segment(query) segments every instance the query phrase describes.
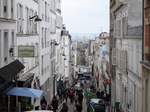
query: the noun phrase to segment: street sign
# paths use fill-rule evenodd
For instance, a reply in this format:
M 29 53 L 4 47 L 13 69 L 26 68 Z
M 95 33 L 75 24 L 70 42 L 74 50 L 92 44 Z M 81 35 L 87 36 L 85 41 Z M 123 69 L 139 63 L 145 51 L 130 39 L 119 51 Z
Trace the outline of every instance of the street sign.
M 18 57 L 34 57 L 34 53 L 35 47 L 33 46 L 24 46 L 20 45 L 22 46 L 18 46 Z

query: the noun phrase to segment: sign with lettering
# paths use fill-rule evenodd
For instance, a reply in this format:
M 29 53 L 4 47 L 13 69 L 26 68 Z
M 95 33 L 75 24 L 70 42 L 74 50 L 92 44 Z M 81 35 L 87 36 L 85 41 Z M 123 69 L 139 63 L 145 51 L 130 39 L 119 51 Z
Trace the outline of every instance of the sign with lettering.
M 33 46 L 18 46 L 18 57 L 34 57 L 34 53 L 35 47 Z

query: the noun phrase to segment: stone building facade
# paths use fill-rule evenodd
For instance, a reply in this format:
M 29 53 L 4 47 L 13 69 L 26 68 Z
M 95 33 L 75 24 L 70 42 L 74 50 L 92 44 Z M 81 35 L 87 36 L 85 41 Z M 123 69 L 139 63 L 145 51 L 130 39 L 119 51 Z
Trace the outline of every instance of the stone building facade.
M 140 62 L 142 59 L 142 0 L 137 0 L 139 1 L 133 0 L 111 0 L 110 3 L 110 27 L 111 47 L 110 52 L 112 56 L 111 63 L 112 63 L 111 67 L 112 83 L 112 100 L 113 110 L 117 110 L 119 109 L 125 111 L 141 112 L 142 110 L 142 102 L 140 102 L 142 99 L 142 92 L 141 94 L 142 88 L 142 79 Z

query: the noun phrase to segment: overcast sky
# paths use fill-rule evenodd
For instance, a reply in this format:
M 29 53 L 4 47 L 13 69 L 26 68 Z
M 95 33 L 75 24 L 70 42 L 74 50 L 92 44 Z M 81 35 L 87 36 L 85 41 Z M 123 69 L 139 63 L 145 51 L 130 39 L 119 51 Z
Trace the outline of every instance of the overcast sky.
M 71 33 L 100 33 L 102 31 L 109 31 L 109 0 L 62 0 L 62 13 L 64 25 L 65 23 L 67 28 Z

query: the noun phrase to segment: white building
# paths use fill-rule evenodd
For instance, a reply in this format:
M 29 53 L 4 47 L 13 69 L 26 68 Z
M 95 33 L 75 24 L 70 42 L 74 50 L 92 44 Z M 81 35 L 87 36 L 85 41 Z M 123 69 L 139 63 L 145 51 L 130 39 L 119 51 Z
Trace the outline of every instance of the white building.
M 16 40 L 16 45 L 15 47 L 19 50 L 17 50 L 15 55 L 25 66 L 24 72 L 21 75 L 20 79 L 27 77 L 30 78 L 29 76 L 34 75 L 36 77 L 40 76 L 39 75 L 39 68 L 38 56 L 37 52 L 39 45 L 39 40 L 38 27 L 38 23 L 33 20 L 35 19 L 30 19 L 30 17 L 32 17 L 38 14 L 38 6 L 39 6 L 38 2 L 37 2 L 33 0 L 26 0 L 28 1 L 20 0 L 16 0 L 16 7 L 17 5 L 16 12 L 17 12 L 16 17 L 17 22 L 16 25 L 16 30 L 17 28 L 16 34 L 17 42 Z M 23 52 L 27 49 L 26 47 L 30 47 L 29 49 L 32 48 L 31 50 L 33 50 L 33 56 L 27 56 L 31 54 L 27 54 L 25 57 L 24 54 L 20 54 Z
M 40 24 L 40 59 L 40 79 L 42 88 L 46 93 L 47 98 L 49 104 L 54 94 L 56 94 L 56 79 L 55 81 L 56 76 L 54 75 L 58 74 L 56 72 L 56 42 L 59 35 L 56 34 L 56 22 L 57 24 L 56 15 L 56 10 L 60 4 L 60 2 L 53 0 L 41 0 L 39 4 L 40 4 L 39 9 L 39 15 L 42 19 L 42 21 Z
M 15 18 L 16 16 L 15 7 L 16 9 L 15 4 L 15 0 L 1 0 L 0 3 L 0 60 L 1 58 L 0 63 L 0 67 L 2 67 L 8 64 L 14 59 L 14 55 L 12 55 L 10 53 L 12 47 L 12 53 L 14 54 L 14 46 L 16 43 L 16 34 L 15 36 L 16 30 L 16 18 Z
M 19 81 L 26 82 L 27 79 L 33 79 L 29 85 L 25 85 L 31 87 L 40 89 L 40 88 L 44 91 L 46 100 L 47 98 L 47 103 L 51 103 L 51 100 L 54 94 L 56 95 L 56 79 L 55 74 L 59 75 L 56 65 L 59 65 L 60 61 L 59 59 L 60 51 L 60 45 L 58 46 L 55 44 L 58 43 L 59 45 L 61 38 L 62 23 L 61 8 L 61 0 L 0 0 L 0 59 L 1 57 L 0 64 L 0 68 L 8 64 L 14 60 L 14 59 L 18 59 L 25 65 L 25 69 L 19 74 Z
M 71 79 L 70 81 L 71 77 L 72 71 L 72 67 L 71 63 L 72 63 L 71 55 L 72 57 L 71 52 L 71 45 L 72 43 L 71 36 L 68 31 L 67 31 L 65 27 L 64 26 L 62 32 L 61 36 L 62 34 L 61 41 L 61 61 L 62 63 L 60 67 L 61 67 L 60 70 L 61 71 L 62 71 L 61 75 L 63 75 L 61 76 L 65 78 L 63 79 L 68 81 L 69 78 L 69 82 L 71 85 Z
M 16 26 L 16 43 L 15 47 L 17 50 L 15 54 L 18 59 L 25 65 L 25 69 L 24 70 L 20 75 L 18 80 L 21 81 L 26 82 L 26 85 L 28 87 L 34 88 L 36 89 L 40 89 L 40 85 L 36 82 L 38 81 L 40 77 L 39 66 L 39 44 L 40 46 L 39 39 L 40 35 L 39 34 L 39 21 L 34 20 L 38 17 L 36 17 L 32 19 L 31 17 L 38 16 L 39 8 L 39 1 L 37 0 L 16 0 L 16 21 L 17 19 Z M 31 82 L 27 82 L 29 80 L 31 80 Z M 39 105 L 39 103 L 40 102 L 35 102 L 38 103 L 37 105 Z M 33 81 L 32 79 L 33 77 Z
M 44 91 L 45 98 L 46 98 L 48 103 L 50 103 L 52 98 L 55 93 L 56 95 L 56 81 L 54 75 L 55 73 L 56 75 L 56 42 L 61 36 L 61 32 L 62 18 L 60 14 L 61 13 L 60 4 L 61 2 L 58 0 L 17 0 L 17 43 L 18 49 L 20 45 L 23 46 L 34 47 L 34 56 L 32 57 L 23 58 L 19 57 L 19 58 L 25 65 L 24 76 L 34 74 L 36 80 L 36 76 L 39 80 L 41 89 Z M 41 21 L 39 20 L 35 20 L 37 19 L 41 19 Z M 33 84 L 34 86 L 34 81 Z

